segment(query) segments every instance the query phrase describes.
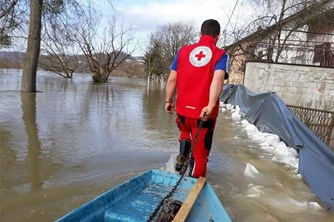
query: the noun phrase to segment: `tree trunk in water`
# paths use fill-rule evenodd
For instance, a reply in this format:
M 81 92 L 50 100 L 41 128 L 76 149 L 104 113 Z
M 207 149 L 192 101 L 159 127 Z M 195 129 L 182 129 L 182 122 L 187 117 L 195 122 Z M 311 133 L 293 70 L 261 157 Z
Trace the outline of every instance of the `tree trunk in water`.
M 92 78 L 95 83 L 107 83 L 109 78 L 110 74 L 106 73 L 102 72 L 104 73 L 93 73 Z
M 38 63 L 38 59 L 40 51 L 41 29 L 41 20 L 43 0 L 30 0 L 30 18 L 29 29 L 28 44 L 26 53 L 24 61 L 23 72 L 21 84 L 21 91 L 26 92 L 36 92 L 36 75 Z

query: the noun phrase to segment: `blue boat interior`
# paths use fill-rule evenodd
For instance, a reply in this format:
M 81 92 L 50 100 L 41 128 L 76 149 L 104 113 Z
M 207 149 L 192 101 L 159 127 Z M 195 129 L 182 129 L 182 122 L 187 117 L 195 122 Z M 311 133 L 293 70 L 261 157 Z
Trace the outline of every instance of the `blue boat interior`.
M 160 170 L 150 170 L 139 175 L 123 183 L 104 193 L 66 215 L 58 220 L 58 222 L 73 221 L 87 221 L 126 222 L 124 221 L 138 222 L 147 221 L 147 220 L 161 201 L 173 188 L 179 179 L 179 175 Z M 188 217 L 187 221 L 195 222 L 212 221 L 231 221 L 231 220 L 209 183 L 206 183 L 196 200 L 194 205 Z M 188 177 L 184 177 L 173 194 L 171 198 L 184 202 L 188 194 L 198 179 Z

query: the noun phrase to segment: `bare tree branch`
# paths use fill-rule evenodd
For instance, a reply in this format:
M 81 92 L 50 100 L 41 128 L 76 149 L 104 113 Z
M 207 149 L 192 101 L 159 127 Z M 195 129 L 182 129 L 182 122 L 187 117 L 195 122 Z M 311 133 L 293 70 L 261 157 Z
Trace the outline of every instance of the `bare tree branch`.
M 93 17 L 88 17 L 78 31 L 79 35 L 77 39 L 78 44 L 85 56 L 90 70 L 91 71 L 94 82 L 107 82 L 112 71 L 121 65 L 125 60 L 129 58 L 134 51 L 136 46 L 131 45 L 133 42 L 133 29 L 130 27 L 126 28 L 123 24 L 119 24 L 118 17 L 112 17 L 108 27 L 104 31 L 101 38 L 96 30 L 95 31 L 96 24 L 92 18 Z

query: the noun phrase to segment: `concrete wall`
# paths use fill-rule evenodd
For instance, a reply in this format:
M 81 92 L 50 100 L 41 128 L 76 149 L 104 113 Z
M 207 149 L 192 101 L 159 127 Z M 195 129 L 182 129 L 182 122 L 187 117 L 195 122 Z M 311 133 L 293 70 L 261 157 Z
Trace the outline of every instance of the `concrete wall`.
M 274 91 L 286 104 L 328 110 L 334 111 L 334 68 L 326 68 L 310 66 L 265 63 L 257 62 L 247 62 L 246 67 L 244 85 L 251 90 L 255 92 L 263 92 Z

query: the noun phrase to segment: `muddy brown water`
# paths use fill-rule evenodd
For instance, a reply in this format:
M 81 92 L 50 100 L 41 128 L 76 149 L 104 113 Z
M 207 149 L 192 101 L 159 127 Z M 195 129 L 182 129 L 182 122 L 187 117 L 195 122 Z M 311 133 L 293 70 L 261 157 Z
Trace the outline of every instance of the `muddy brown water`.
M 149 169 L 164 168 L 172 156 L 177 153 L 177 141 L 178 133 L 175 123 L 175 115 L 167 115 L 164 111 L 164 92 L 156 88 L 147 87 L 147 81 L 122 78 L 112 78 L 108 84 L 93 84 L 89 75 L 77 74 L 73 80 L 67 80 L 49 73 L 39 72 L 37 79 L 38 93 L 20 93 L 21 70 L 0 70 L 0 216 L 1 222 L 22 221 L 53 221 L 119 183 Z M 294 170 L 282 164 L 272 161 L 272 154 L 264 152 L 258 143 L 249 139 L 241 124 L 231 119 L 231 113 L 225 112 L 219 116 L 208 168 L 208 179 L 233 220 L 242 222 L 271 221 L 334 221 L 334 217 L 329 211 L 312 207 L 312 203 L 320 202 Z M 260 172 L 262 176 L 248 177 L 243 174 L 247 163 L 251 164 Z

